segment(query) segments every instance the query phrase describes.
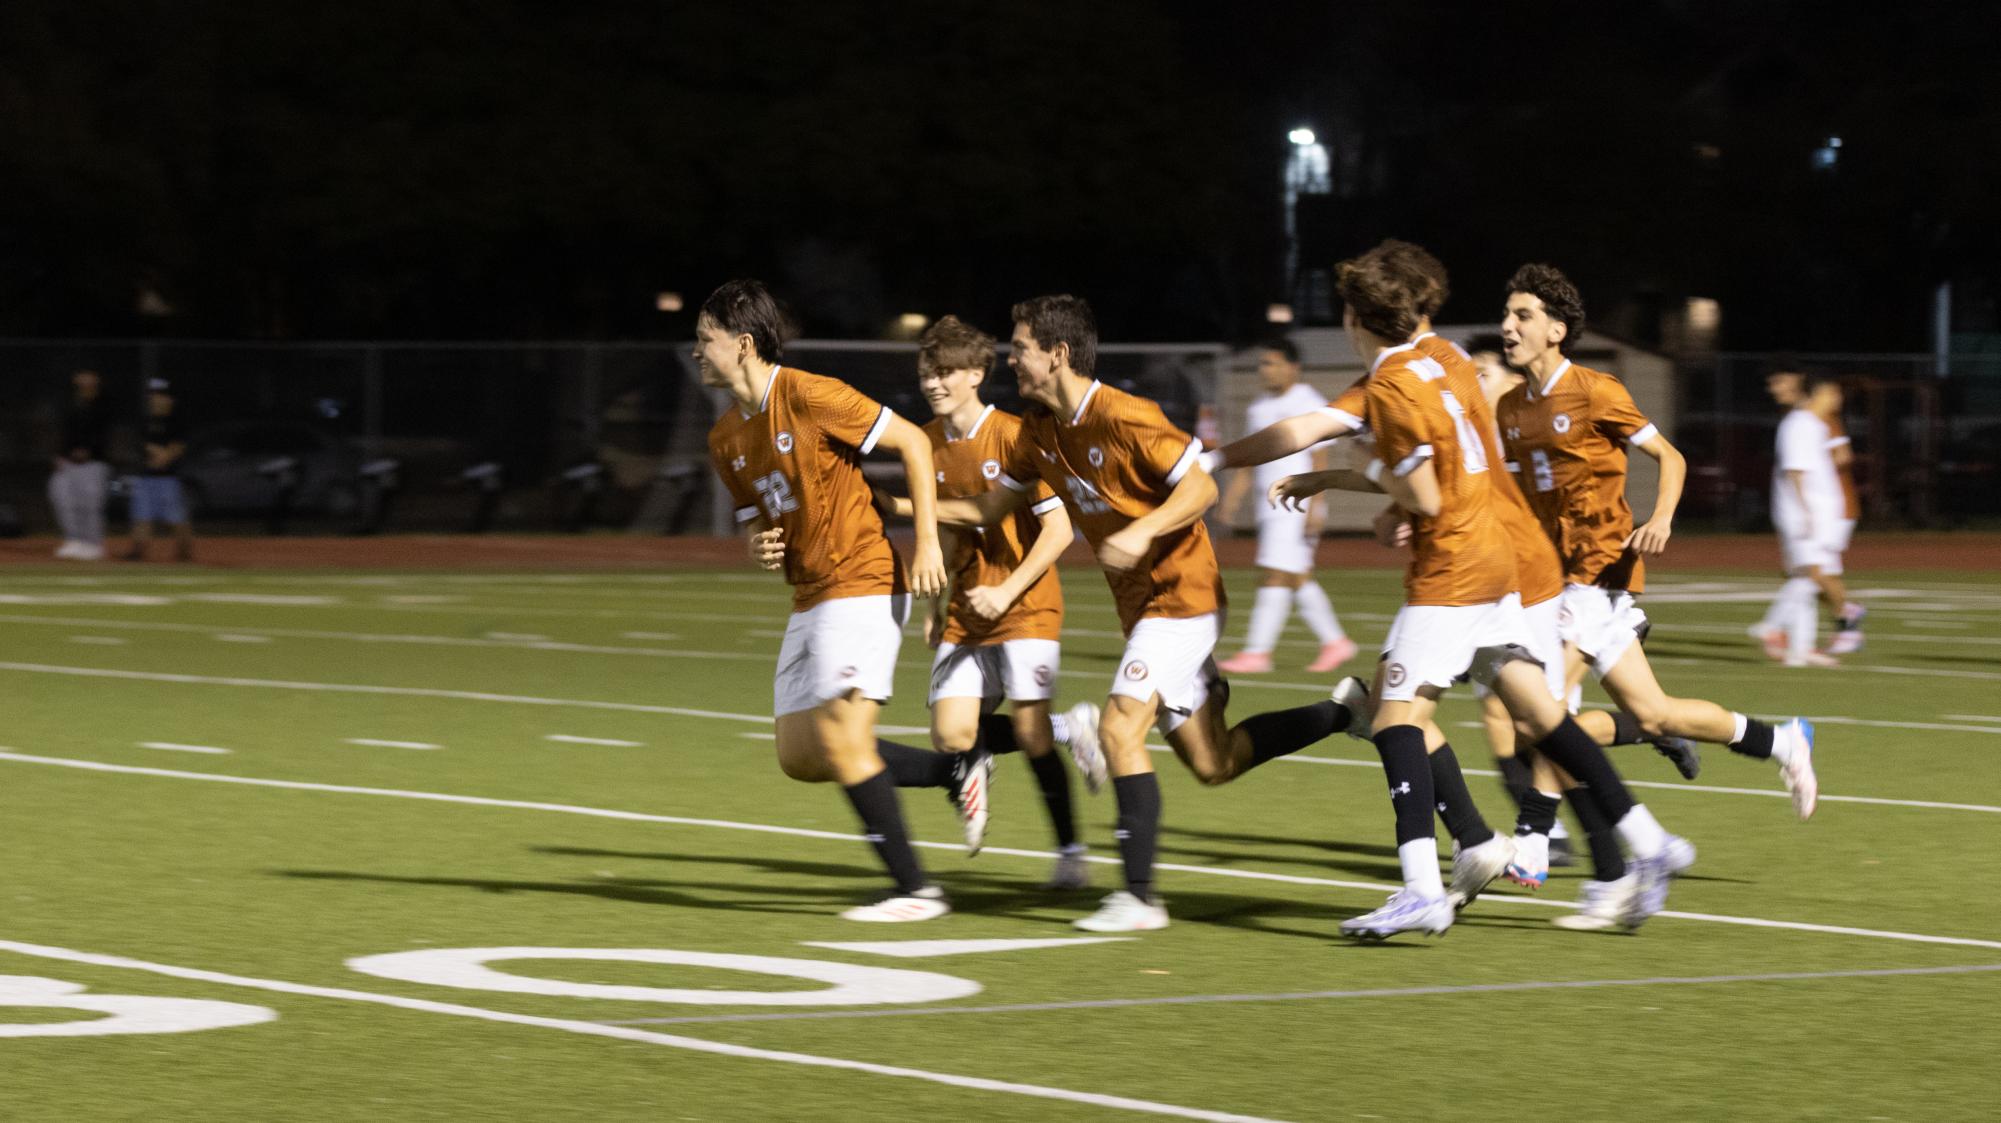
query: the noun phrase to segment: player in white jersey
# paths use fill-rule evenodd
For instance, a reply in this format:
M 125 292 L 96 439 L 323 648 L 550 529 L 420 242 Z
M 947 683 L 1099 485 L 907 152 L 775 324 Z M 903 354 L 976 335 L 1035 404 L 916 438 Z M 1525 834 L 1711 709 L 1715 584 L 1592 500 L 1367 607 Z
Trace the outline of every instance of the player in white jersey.
M 1314 553 L 1323 520 L 1323 508 L 1315 501 L 1304 511 L 1257 501 L 1258 550 L 1256 560 L 1261 578 L 1243 650 L 1218 664 L 1220 671 L 1233 674 L 1265 673 L 1273 669 L 1272 651 L 1294 606 L 1318 638 L 1321 650 L 1306 670 L 1318 674 L 1336 669 L 1355 654 L 1357 647 L 1345 633 L 1326 594 L 1313 578 Z M 1264 391 L 1246 410 L 1246 433 L 1257 433 L 1281 421 L 1322 408 L 1328 399 L 1302 381 L 1298 349 L 1290 340 L 1280 336 L 1261 346 L 1258 373 Z M 1324 449 L 1307 449 L 1256 465 L 1250 472 L 1238 471 L 1231 481 L 1220 507 L 1226 513 L 1235 511 L 1254 487 L 1259 501 L 1279 478 L 1327 467 Z
M 1838 585 L 1842 567 L 1841 555 L 1853 523 L 1846 518 L 1846 504 L 1833 454 L 1830 424 L 1813 406 L 1827 382 L 1818 375 L 1798 376 L 1798 394 L 1789 402 L 1784 378 L 1776 375 L 1768 384 L 1775 399 L 1792 406 L 1778 428 L 1771 492 L 1771 514 L 1781 542 L 1783 567 L 1788 579 L 1759 633 L 1769 651 L 1790 666 L 1832 666 L 1836 660 L 1814 648 L 1818 625 L 1818 601 L 1825 593 L 1838 606 L 1846 596 L 1825 588 L 1831 581 Z M 1784 632 L 1782 648 L 1775 633 Z

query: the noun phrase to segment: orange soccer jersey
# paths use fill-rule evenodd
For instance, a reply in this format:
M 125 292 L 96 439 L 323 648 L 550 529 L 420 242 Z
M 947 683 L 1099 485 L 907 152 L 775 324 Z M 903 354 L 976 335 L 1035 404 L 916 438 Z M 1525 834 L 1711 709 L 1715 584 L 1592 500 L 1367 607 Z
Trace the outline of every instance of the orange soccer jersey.
M 839 380 L 775 366 L 757 412 L 747 415 L 732 404 L 711 429 L 709 440 L 713 464 L 736 504 L 735 518 L 740 526 L 761 517 L 774 527 L 784 529 L 784 577 L 794 588 L 795 613 L 832 599 L 903 592 L 904 581 L 899 560 L 886 536 L 861 471 L 861 457 L 873 449 L 894 413 Z
M 1002 484 L 1023 491 L 1044 480 L 1063 498 L 1075 523 L 1095 549 L 1110 535 L 1159 507 L 1198 460 L 1201 444 L 1169 423 L 1155 403 L 1094 381 L 1070 418 L 1060 422 L 1046 409 L 1036 409 L 1024 417 L 1020 437 L 1002 467 Z M 1156 538 L 1148 554 L 1131 571 L 1105 571 L 1126 633 L 1142 618 L 1188 618 L 1219 611 L 1225 601 L 1219 571 L 1204 523 L 1200 521 Z
M 1367 383 L 1366 420 L 1375 437 L 1378 456 L 1391 472 L 1404 476 L 1428 459 L 1432 461 L 1441 496 L 1440 514 L 1430 517 L 1412 513 L 1412 558 L 1406 577 L 1406 604 L 1418 606 L 1461 606 L 1496 602 L 1517 589 L 1514 555 L 1498 517 L 1491 478 L 1496 454 L 1482 428 L 1489 427 L 1485 403 L 1470 365 L 1452 371 L 1411 342 L 1380 353 Z
M 1038 485 L 1031 508 L 1014 512 L 996 526 L 967 528 L 958 533 L 958 550 L 946 560 L 954 585 L 943 641 L 956 644 L 992 644 L 1018 639 L 1058 640 L 1063 618 L 1063 600 L 1058 572 L 1053 566 L 1025 591 L 999 620 L 987 621 L 971 610 L 965 595 L 973 587 L 998 585 L 1019 567 L 1041 531 L 1038 517 L 1062 502 L 1044 485 Z M 998 485 L 1002 465 L 1020 436 L 1021 418 L 987 406 L 966 435 L 956 439 L 947 435 L 943 419 L 935 419 L 923 426 L 931 441 L 939 499 L 974 497 Z
M 1835 460 L 1836 474 L 1842 491 L 1845 519 L 1858 520 L 1860 515 L 1859 497 L 1854 481 L 1852 463 L 1843 461 L 1838 456 Z M 1836 449 L 1846 447 L 1852 449 L 1852 443 L 1842 418 L 1838 415 L 1827 422 L 1830 434 L 1828 445 L 1831 454 Z
M 1623 545 L 1635 526 L 1626 498 L 1627 446 L 1645 443 L 1659 432 L 1638 409 L 1623 384 L 1614 376 L 1566 361 L 1540 387 L 1531 381 L 1503 396 L 1496 411 L 1511 470 L 1518 473 L 1521 490 L 1559 554 L 1567 582 L 1640 592 L 1643 587 L 1643 566 L 1637 553 Z

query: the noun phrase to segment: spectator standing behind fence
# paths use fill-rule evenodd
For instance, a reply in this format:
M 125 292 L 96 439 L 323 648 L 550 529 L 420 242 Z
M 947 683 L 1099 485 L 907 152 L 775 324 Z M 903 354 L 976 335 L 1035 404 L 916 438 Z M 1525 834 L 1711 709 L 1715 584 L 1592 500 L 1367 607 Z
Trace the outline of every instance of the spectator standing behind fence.
M 171 526 L 176 539 L 176 561 L 191 561 L 193 536 L 178 475 L 179 466 L 186 449 L 184 427 L 166 379 L 149 380 L 146 416 L 142 428 L 142 463 L 140 473 L 132 479 L 131 512 L 132 544 L 125 560 L 144 561 L 155 523 Z
M 95 370 L 81 369 L 72 375 L 73 397 L 64 414 L 58 449 L 47 491 L 64 541 L 55 553 L 58 558 L 77 560 L 101 560 L 105 555 L 105 505 L 111 471 L 104 455 L 110 421 L 108 409 L 101 395 L 101 378 Z

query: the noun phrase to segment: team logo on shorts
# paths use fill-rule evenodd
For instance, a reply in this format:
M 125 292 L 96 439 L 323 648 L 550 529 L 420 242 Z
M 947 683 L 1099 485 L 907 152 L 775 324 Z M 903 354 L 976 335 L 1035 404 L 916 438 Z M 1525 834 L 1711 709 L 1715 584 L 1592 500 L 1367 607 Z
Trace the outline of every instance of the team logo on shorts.
M 1039 686 L 1048 686 L 1053 679 L 1053 670 L 1049 666 L 1044 665 L 1035 667 L 1033 678 Z
M 793 450 L 794 442 L 792 434 L 788 431 L 780 431 L 775 437 L 775 447 L 780 454 L 788 454 Z
M 840 677 L 844 679 L 855 677 L 859 670 L 854 666 L 846 666 L 841 669 L 840 673 Z
M 1000 473 L 1000 465 L 996 459 L 987 459 L 981 463 L 981 473 L 984 478 L 990 480 L 998 479 Z
M 941 470 L 936 473 L 937 481 L 939 483 L 944 483 L 946 474 Z
M 1402 664 L 1393 662 L 1388 667 L 1385 674 L 1385 682 L 1388 686 L 1395 687 L 1402 685 L 1406 677 L 1406 669 Z
M 1145 663 L 1139 660 L 1134 660 L 1124 665 L 1123 674 L 1129 680 L 1136 681 L 1146 678 L 1148 674 L 1148 669 Z
M 1568 432 L 1571 427 L 1571 420 L 1567 414 L 1559 413 L 1553 418 L 1552 427 L 1556 433 L 1562 434 Z
M 1092 467 L 1102 467 L 1104 462 L 1104 456 L 1102 450 L 1098 447 L 1093 446 L 1088 451 L 1087 457 Z

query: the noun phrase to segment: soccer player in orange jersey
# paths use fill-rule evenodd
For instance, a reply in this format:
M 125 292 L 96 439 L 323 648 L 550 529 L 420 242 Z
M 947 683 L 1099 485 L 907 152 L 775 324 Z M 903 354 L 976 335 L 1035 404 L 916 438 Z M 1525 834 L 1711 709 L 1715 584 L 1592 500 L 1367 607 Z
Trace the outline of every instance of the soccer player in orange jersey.
M 1342 922 L 1343 934 L 1379 939 L 1405 931 L 1443 932 L 1454 920 L 1454 896 L 1476 892 L 1501 869 L 1484 860 L 1474 872 L 1455 861 L 1455 895 L 1448 896 L 1439 874 L 1432 814 L 1436 788 L 1426 751 L 1426 731 L 1441 693 L 1463 675 L 1494 690 L 1541 754 L 1579 780 L 1634 855 L 1633 870 L 1606 890 L 1618 927 L 1633 928 L 1664 906 L 1675 850 L 1686 850 L 1630 794 L 1598 744 L 1576 724 L 1552 691 L 1550 677 L 1531 651 L 1534 640 L 1523 614 L 1515 545 L 1506 532 L 1494 475 L 1499 467 L 1493 424 L 1472 365 L 1453 349 L 1430 351 L 1418 342 L 1419 306 L 1427 285 L 1425 270 L 1390 243 L 1338 266 L 1335 283 L 1345 303 L 1344 321 L 1357 352 L 1370 366 L 1364 420 L 1376 439 L 1375 458 L 1362 476 L 1368 486 L 1383 490 L 1410 515 L 1413 559 L 1406 577 L 1406 602 L 1391 627 L 1376 674 L 1374 738 L 1388 776 L 1405 885 L 1378 910 Z M 1338 486 L 1361 487 L 1353 475 L 1342 475 Z M 1510 851 L 1505 839 L 1495 839 L 1497 855 Z
M 1037 405 L 1024 415 L 1021 436 L 999 470 L 1004 489 L 940 503 L 940 519 L 948 525 L 990 526 L 1032 501 L 1040 482 L 1053 487 L 1096 552 L 1115 600 L 1126 641 L 1098 733 L 1113 784 L 1126 886 L 1076 926 L 1099 933 L 1165 928 L 1168 912 L 1154 892 L 1154 863 L 1161 808 L 1160 790 L 1144 737 L 1156 724 L 1179 758 L 1205 784 L 1222 784 L 1265 762 L 1296 751 L 1344 728 L 1347 710 L 1331 701 L 1258 715 L 1231 727 L 1224 718 L 1227 690 L 1212 661 L 1225 599 L 1220 574 L 1201 516 L 1216 500 L 1217 486 L 1197 462 L 1201 444 L 1169 423 L 1154 403 L 1102 384 L 1093 377 L 1098 336 L 1094 316 L 1083 299 L 1063 295 L 1039 297 L 1016 305 L 1009 360 L 1023 396 Z
M 1800 819 L 1814 813 L 1818 787 L 1812 764 L 1813 727 L 1797 717 L 1776 728 L 1708 701 L 1670 697 L 1659 685 L 1638 640 L 1647 623 L 1634 598 L 1643 586 L 1644 558 L 1665 551 L 1685 471 L 1682 456 L 1641 413 L 1617 378 L 1571 362 L 1564 350 L 1582 334 L 1582 299 L 1564 274 L 1547 264 L 1522 266 L 1508 284 L 1502 331 L 1509 363 L 1525 374 L 1525 383 L 1503 397 L 1496 416 L 1522 491 L 1562 558 L 1566 578 L 1562 616 L 1569 685 L 1577 684 L 1588 664 L 1618 707 L 1632 714 L 1649 735 L 1674 735 L 1727 746 L 1743 755 L 1775 761 Z M 1628 446 L 1639 449 L 1661 462 L 1659 495 L 1649 520 L 1636 528 L 1624 495 Z
M 783 317 L 772 295 L 756 280 L 726 282 L 705 301 L 698 319 L 695 355 L 704 385 L 727 390 L 734 400 L 708 436 L 712 460 L 736 505 L 736 521 L 749 532 L 750 557 L 765 569 L 781 571 L 795 592 L 774 682 L 775 741 L 781 770 L 796 781 L 840 783 L 895 885 L 878 900 L 842 913 L 847 920 L 925 921 L 950 911 L 942 891 L 928 883 L 905 828 L 895 787 L 875 737 L 877 708 L 890 697 L 909 595 L 932 596 L 944 589 L 946 577 L 935 519 L 935 484 L 930 442 L 920 428 L 839 381 L 780 366 Z M 879 448 L 898 453 L 910 478 L 917 542 L 907 576 L 874 508 L 859 465 L 862 456 Z M 906 749 L 923 758 L 940 754 Z
M 983 790 L 994 754 L 1022 751 L 1036 779 L 1054 832 L 1059 856 L 1048 887 L 1069 890 L 1088 885 L 1086 849 L 1077 836 L 1068 774 L 1053 745 L 1066 744 L 1093 793 L 1105 783 L 1105 766 L 1097 745 L 1098 706 L 1084 701 L 1060 716 L 1050 712 L 1061 660 L 1059 636 L 1064 614 L 1063 594 L 1055 563 L 1073 539 L 1072 523 L 1062 501 L 1043 486 L 1029 507 L 990 527 L 940 530 L 953 588 L 933 600 L 924 622 L 924 639 L 935 651 L 929 696 L 933 745 L 945 753 L 972 754 Z M 1021 419 L 981 401 L 980 391 L 995 358 L 995 340 L 949 314 L 927 329 L 918 345 L 918 387 L 936 415 L 923 428 L 930 439 L 940 498 L 968 498 L 998 487 L 1000 469 L 1019 437 Z M 986 816 L 966 816 L 969 848 L 976 851 Z M 1003 700 L 1011 706 L 1008 717 L 994 712 Z

